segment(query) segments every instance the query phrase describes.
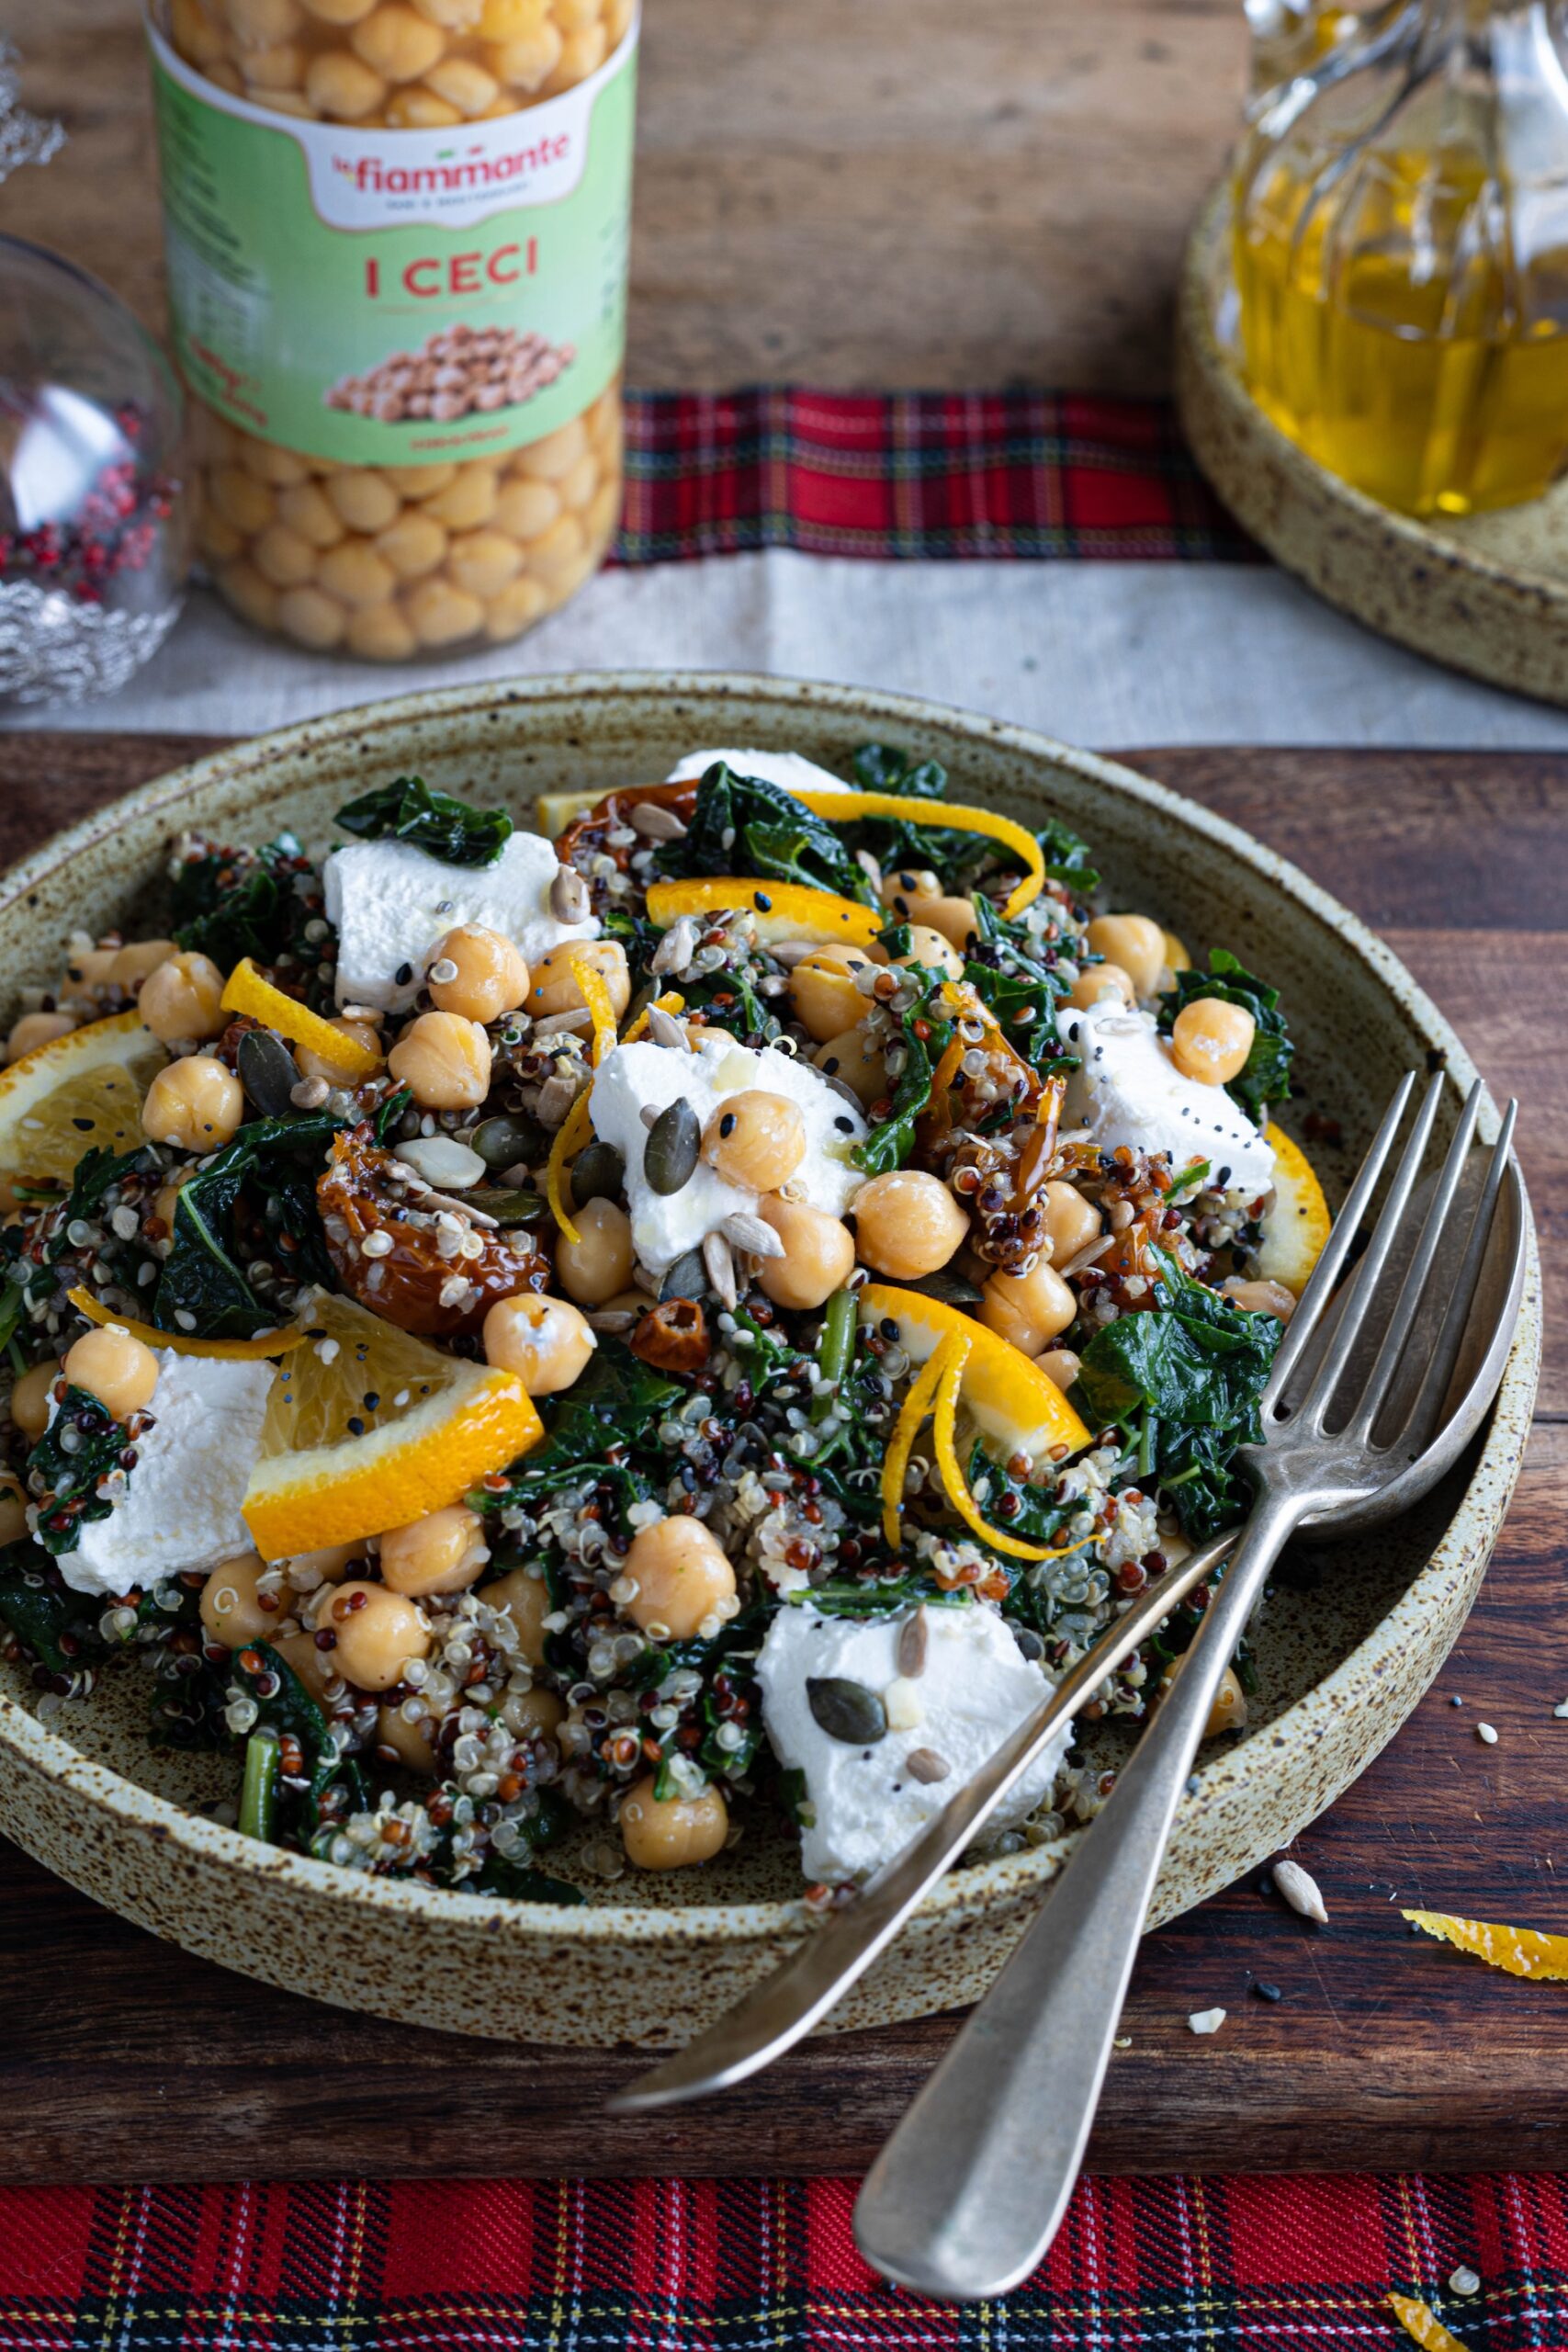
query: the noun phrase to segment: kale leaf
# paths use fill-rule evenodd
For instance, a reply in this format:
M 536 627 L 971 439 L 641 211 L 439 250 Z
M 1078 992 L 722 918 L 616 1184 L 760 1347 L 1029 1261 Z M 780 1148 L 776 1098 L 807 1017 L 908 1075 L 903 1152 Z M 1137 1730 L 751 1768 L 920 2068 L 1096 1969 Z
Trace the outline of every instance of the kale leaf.
M 565 1907 L 583 1905 L 588 1898 L 581 1889 L 528 1865 L 521 1864 L 491 1852 L 476 1882 L 470 1883 L 475 1893 L 502 1896 L 516 1901 L 547 1904 Z
M 251 1121 L 182 1188 L 175 1202 L 170 1250 L 153 1293 L 152 1318 L 161 1329 L 178 1329 L 202 1339 L 251 1337 L 277 1324 L 276 1311 L 254 1293 L 242 1269 L 243 1262 L 284 1247 L 292 1277 L 336 1286 L 320 1227 L 314 1183 L 322 1148 L 341 1123 L 326 1114 L 294 1118 Z
M 977 937 L 965 952 L 964 976 L 996 1020 L 1004 1038 L 1043 1078 L 1076 1068 L 1076 1058 L 1061 1054 L 1055 1010 L 1069 993 L 1066 983 L 1053 968 L 1041 962 L 1021 925 L 1007 922 L 985 897 L 976 895 Z
M 952 1021 L 940 1008 L 946 974 L 935 967 L 919 968 L 920 992 L 900 1018 L 906 1058 L 894 1086 L 889 1111 L 851 1155 L 855 1166 L 871 1177 L 903 1167 L 913 1149 L 918 1119 L 930 1103 L 935 1068 L 953 1035 Z M 908 924 L 891 926 L 880 935 L 891 957 L 908 952 L 911 933 Z
M 495 864 L 513 831 L 512 820 L 504 811 L 479 809 L 458 798 L 430 788 L 418 777 L 407 776 L 368 792 L 341 808 L 334 820 L 344 831 L 367 840 L 392 838 L 409 842 L 444 863 L 458 866 L 481 867 Z
M 103 1647 L 97 1630 L 98 1607 L 89 1598 L 67 1589 L 29 1541 L 7 1545 L 0 1555 L 0 1619 L 44 1668 L 56 1674 L 71 1674 L 84 1648 L 91 1654 Z
M 1089 845 L 1073 831 L 1060 820 L 1053 820 L 1037 831 L 1036 837 L 1043 856 L 1047 876 L 1068 886 L 1080 896 L 1095 888 L 1100 875 L 1091 865 Z
M 257 849 L 231 850 L 210 845 L 179 864 L 173 887 L 173 935 L 181 949 L 207 954 L 226 971 L 246 956 L 261 965 L 272 965 L 294 941 L 304 911 L 293 887 L 294 875 L 305 869 L 300 844 L 293 835 L 286 833 Z
M 686 837 L 660 854 L 665 871 L 688 876 L 756 874 L 819 889 L 863 902 L 874 900 L 870 880 L 837 831 L 785 789 L 760 779 L 740 777 L 720 762 L 702 777 Z
M 601 1464 L 609 1446 L 659 1451 L 658 1428 L 669 1412 L 685 1399 L 685 1385 L 646 1364 L 619 1340 L 603 1337 L 581 1377 L 546 1410 L 546 1439 L 527 1456 L 519 1477 L 525 1482 L 539 1475 L 566 1470 L 581 1475 Z
M 76 1386 L 68 1385 L 59 1412 L 28 1454 L 28 1473 L 40 1475 L 50 1502 L 39 1517 L 39 1540 L 55 1555 L 76 1549 L 83 1522 L 107 1519 L 114 1503 L 97 1491 L 98 1482 L 116 1467 L 130 1441 L 125 1426 L 112 1419 L 98 1400 Z
M 946 799 L 949 780 L 944 766 L 933 760 L 913 762 L 906 752 L 895 747 L 874 743 L 860 747 L 852 762 L 855 781 L 863 790 L 908 798 Z
M 1290 1070 L 1294 1050 L 1283 1015 L 1279 1012 L 1280 992 L 1256 978 L 1226 949 L 1212 950 L 1208 974 L 1186 969 L 1175 975 L 1175 988 L 1159 998 L 1158 1028 L 1168 1035 L 1178 1013 L 1194 999 L 1213 998 L 1242 1007 L 1252 1014 L 1257 1030 L 1244 1069 L 1225 1088 L 1230 1096 L 1261 1125 L 1269 1105 L 1290 1099 Z

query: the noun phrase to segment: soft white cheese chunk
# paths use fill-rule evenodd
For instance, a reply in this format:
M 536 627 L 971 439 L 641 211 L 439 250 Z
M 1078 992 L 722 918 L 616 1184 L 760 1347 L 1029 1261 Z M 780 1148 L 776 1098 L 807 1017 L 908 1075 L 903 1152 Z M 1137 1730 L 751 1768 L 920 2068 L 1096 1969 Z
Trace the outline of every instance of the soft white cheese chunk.
M 706 750 L 686 755 L 671 773 L 666 782 L 699 780 L 715 763 L 722 761 L 736 775 L 770 783 L 788 790 L 856 791 L 861 788 L 795 752 L 752 750 Z
M 716 1033 L 703 1038 L 694 1053 L 641 1041 L 618 1046 L 605 1058 L 592 1080 L 591 1116 L 595 1134 L 623 1154 L 634 1251 L 649 1270 L 660 1274 L 735 1212 L 754 1212 L 760 1196 L 753 1189 L 728 1182 L 703 1160 L 679 1193 L 661 1196 L 646 1183 L 644 1108 L 661 1111 L 679 1099 L 689 1100 L 702 1126 L 730 1095 L 757 1089 L 787 1096 L 801 1111 L 807 1142 L 805 1157 L 790 1182 L 792 1195 L 836 1216 L 843 1216 L 865 1180 L 849 1156 L 868 1132 L 864 1117 L 811 1065 L 772 1047 L 750 1051 Z
M 448 929 L 467 922 L 499 931 L 513 940 L 530 967 L 563 941 L 597 937 L 601 926 L 594 916 L 576 924 L 562 923 L 550 912 L 549 891 L 559 868 L 553 846 L 536 834 L 515 830 L 494 864 L 482 867 L 453 866 L 409 842 L 391 840 L 352 843 L 331 853 L 323 865 L 324 911 L 339 934 L 336 1000 L 395 1012 L 411 1004 L 423 983 L 429 952 Z
M 1081 1068 L 1069 1080 L 1062 1125 L 1087 1125 L 1102 1149 L 1125 1146 L 1148 1154 L 1168 1153 L 1177 1170 L 1201 1158 L 1210 1163 L 1210 1185 L 1257 1196 L 1272 1185 L 1274 1153 L 1261 1132 L 1223 1087 L 1205 1084 L 1179 1071 L 1151 1014 L 1129 1009 L 1109 998 L 1085 1012 L 1066 1005 L 1057 1012 L 1058 1031 L 1065 1049 L 1080 1057 Z
M 929 1607 L 925 1669 L 917 1679 L 899 1676 L 897 1648 L 903 1616 L 863 1621 L 822 1614 L 807 1600 L 777 1611 L 756 1665 L 768 1737 L 782 1764 L 803 1773 L 814 1820 L 802 1833 L 802 1864 L 807 1879 L 831 1883 L 863 1878 L 902 1849 L 1045 1698 L 1053 1685 L 1041 1668 L 1023 1658 L 1001 1613 L 987 1603 Z M 888 1732 L 869 1747 L 847 1744 L 827 1733 L 811 1712 L 807 1682 L 834 1677 L 860 1683 L 882 1699 L 888 1713 Z M 1066 1724 L 992 1820 L 998 1829 L 1014 1826 L 1048 1797 L 1072 1736 Z M 908 1770 L 910 1754 L 927 1750 L 951 1767 L 946 1778 L 917 1780 Z
M 58 1556 L 65 1582 L 79 1591 L 115 1597 L 179 1573 L 209 1570 L 254 1547 L 240 1510 L 258 1452 L 275 1369 L 268 1363 L 185 1355 L 159 1351 L 159 1379 L 149 1408 L 154 1425 L 136 1442 L 137 1458 L 107 1518 L 84 1522 L 77 1547 Z

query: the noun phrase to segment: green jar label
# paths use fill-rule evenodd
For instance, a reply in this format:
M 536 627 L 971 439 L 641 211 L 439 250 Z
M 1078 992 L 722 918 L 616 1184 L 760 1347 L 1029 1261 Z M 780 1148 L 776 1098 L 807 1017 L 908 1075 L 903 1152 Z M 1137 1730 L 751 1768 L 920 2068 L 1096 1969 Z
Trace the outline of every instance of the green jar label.
M 615 52 L 572 90 L 518 113 L 442 130 L 361 130 L 290 118 L 230 96 L 187 67 L 150 21 L 175 350 L 192 391 L 246 433 L 315 458 L 371 466 L 446 462 L 519 448 L 580 414 L 618 375 L 624 352 L 637 27 L 635 22 Z

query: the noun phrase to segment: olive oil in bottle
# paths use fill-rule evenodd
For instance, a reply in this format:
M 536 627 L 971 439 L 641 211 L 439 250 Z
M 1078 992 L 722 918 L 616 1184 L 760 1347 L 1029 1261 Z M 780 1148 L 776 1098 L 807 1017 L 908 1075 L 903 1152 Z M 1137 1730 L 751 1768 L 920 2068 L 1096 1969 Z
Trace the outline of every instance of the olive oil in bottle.
M 1422 0 L 1377 16 L 1351 39 L 1264 99 L 1237 164 L 1234 246 L 1243 364 L 1251 392 L 1278 426 L 1326 468 L 1390 506 L 1416 514 L 1464 514 L 1539 496 L 1568 457 L 1568 29 L 1563 5 L 1486 6 L 1476 0 Z

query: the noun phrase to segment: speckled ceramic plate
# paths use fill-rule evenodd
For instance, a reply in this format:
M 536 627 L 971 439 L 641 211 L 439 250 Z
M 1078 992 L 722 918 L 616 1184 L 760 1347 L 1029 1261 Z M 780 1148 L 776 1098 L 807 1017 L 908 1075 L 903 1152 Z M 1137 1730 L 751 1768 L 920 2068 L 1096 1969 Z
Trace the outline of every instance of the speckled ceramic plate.
M 1451 1071 L 1449 1120 L 1473 1072 L 1461 1043 L 1397 962 L 1345 909 L 1236 830 L 1127 770 L 1002 724 L 892 695 L 712 674 L 584 677 L 464 687 L 383 703 L 240 745 L 143 787 L 52 842 L 0 884 L 0 922 L 7 989 L 52 981 L 68 930 L 109 927 L 137 900 L 152 918 L 166 857 L 181 830 L 195 823 L 232 841 L 262 840 L 285 823 L 320 845 L 342 800 L 405 771 L 526 819 L 536 791 L 661 776 L 679 754 L 707 742 L 798 749 L 833 767 L 864 740 L 893 741 L 949 766 L 954 796 L 1037 822 L 1056 814 L 1087 835 L 1119 901 L 1155 911 L 1196 951 L 1227 944 L 1282 987 L 1300 1044 L 1301 1113 L 1317 1105 L 1343 1123 L 1345 1157 L 1358 1153 L 1400 1072 L 1438 1056 Z M 775 1961 L 802 1930 L 794 1840 L 762 1824 L 722 1863 L 682 1877 L 623 1878 L 579 1911 L 534 1907 L 368 1879 L 245 1841 L 193 1809 L 235 1790 L 233 1765 L 149 1752 L 137 1677 L 111 1675 L 89 1702 L 40 1725 L 26 1676 L 0 1666 L 0 1828 L 96 1899 L 202 1955 L 299 1992 L 424 2024 L 523 2041 L 658 2046 L 705 2021 Z M 1528 1430 L 1540 1353 L 1539 1278 L 1532 1248 L 1528 1294 L 1499 1400 L 1483 1443 L 1418 1510 L 1374 1536 L 1320 1554 L 1271 1598 L 1258 1634 L 1259 1688 L 1247 1734 L 1207 1754 L 1181 1815 L 1156 1904 L 1157 1919 L 1191 1905 L 1272 1852 L 1333 1800 L 1390 1737 L 1438 1669 L 1472 1601 L 1513 1487 Z M 884 1963 L 847 1999 L 835 2022 L 845 2028 L 925 2014 L 976 1997 L 999 1966 L 1070 1848 L 1066 1843 L 954 1871 Z M 1345 1182 L 1344 1159 L 1325 1167 L 1331 1191 Z
M 1274 558 L 1330 602 L 1377 631 L 1437 662 L 1508 689 L 1568 706 L 1568 478 L 1559 481 L 1543 497 L 1503 510 L 1461 517 L 1412 518 L 1389 510 L 1319 466 L 1275 426 L 1253 401 L 1234 364 L 1229 198 L 1223 187 L 1210 198 L 1194 229 L 1184 265 L 1178 332 L 1178 398 L 1184 433 L 1204 474 L 1238 520 Z

